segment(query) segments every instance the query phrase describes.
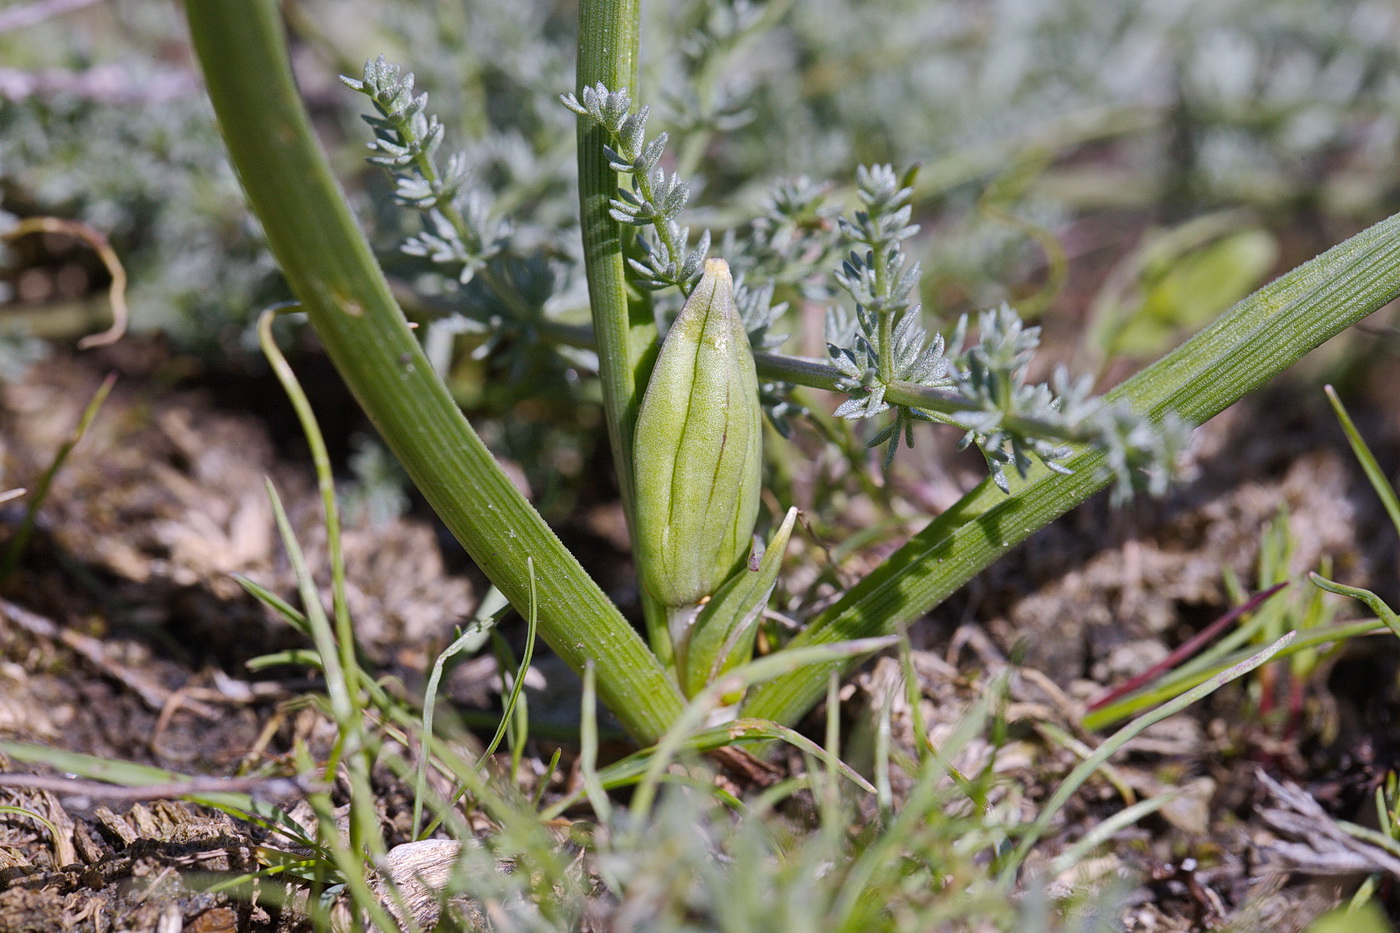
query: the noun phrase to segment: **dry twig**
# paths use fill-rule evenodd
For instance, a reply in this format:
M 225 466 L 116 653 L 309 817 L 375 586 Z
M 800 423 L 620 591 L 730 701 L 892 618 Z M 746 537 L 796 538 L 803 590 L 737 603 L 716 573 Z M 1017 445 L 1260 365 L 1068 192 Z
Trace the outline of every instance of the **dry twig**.
M 174 701 L 207 720 L 215 720 L 222 717 L 222 713 L 217 709 L 196 699 L 182 696 L 134 670 L 113 660 L 108 654 L 105 644 L 99 639 L 60 626 L 51 620 L 7 600 L 0 599 L 0 614 L 22 629 L 34 636 L 59 642 L 86 660 L 103 673 L 115 679 L 130 689 L 152 709 L 160 712 Z
M 326 792 L 329 788 L 302 777 L 264 777 L 254 776 L 231 778 L 200 776 L 168 783 L 129 786 L 50 775 L 0 773 L 0 787 L 16 787 L 50 791 L 71 801 L 80 799 L 131 802 L 165 799 L 173 799 L 222 793 L 246 793 L 260 800 L 281 801 L 315 792 Z

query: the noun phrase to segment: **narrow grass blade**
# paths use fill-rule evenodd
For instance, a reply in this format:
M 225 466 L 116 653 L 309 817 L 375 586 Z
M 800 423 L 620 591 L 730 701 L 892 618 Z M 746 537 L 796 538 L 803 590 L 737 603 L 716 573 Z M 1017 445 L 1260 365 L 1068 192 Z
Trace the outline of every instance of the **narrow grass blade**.
M 512 714 L 520 701 L 524 680 L 532 661 L 536 630 L 532 601 L 528 624 L 526 650 L 508 694 L 492 740 L 477 760 L 476 771 L 483 769 L 498 747 L 511 722 Z M 430 690 L 425 697 L 424 718 L 422 737 L 424 749 L 419 761 L 420 780 L 417 786 L 422 790 L 426 788 L 424 781 L 427 762 L 427 745 L 432 733 L 429 701 L 436 692 L 436 679 L 430 681 Z M 489 628 L 483 634 L 489 637 L 499 636 L 496 626 L 512 611 L 508 603 L 492 617 Z M 449 801 L 454 804 L 471 788 L 472 782 L 461 777 L 462 782 Z M 423 839 L 430 836 L 441 822 L 440 818 L 432 821 L 422 832 Z M 470 644 L 465 634 L 456 641 L 465 647 Z M 415 827 L 420 811 L 419 805 L 415 801 Z M 440 668 L 435 664 L 434 677 L 440 676 Z M 533 577 L 533 564 L 528 568 Z M 483 637 L 473 632 L 476 638 Z
M 446 648 L 436 657 L 425 688 L 422 719 L 422 736 L 429 736 L 433 734 L 434 713 L 438 688 L 447 660 L 459 653 L 473 653 L 481 647 L 491 631 L 508 610 L 503 609 L 485 623 L 478 621 L 469 626 Z M 418 839 L 421 826 L 422 804 L 426 794 L 426 782 L 429 757 L 426 741 L 419 753 L 414 784 L 415 789 L 413 813 L 413 838 Z
M 251 579 L 241 574 L 233 573 L 232 577 L 242 588 L 260 602 L 272 610 L 292 627 L 309 638 L 312 634 L 305 614 L 288 603 L 279 596 Z
M 322 504 L 332 588 L 332 609 L 340 657 L 340 666 L 347 680 L 347 689 L 357 695 L 362 677 L 355 651 L 355 640 L 348 607 L 341 526 L 334 482 L 328 451 L 316 417 L 295 373 L 278 347 L 272 333 L 272 324 L 277 314 L 301 310 L 300 305 L 294 303 L 266 310 L 260 315 L 257 327 L 259 344 L 275 375 L 292 405 L 311 453 Z
M 265 488 L 273 508 L 276 524 L 296 580 L 308 627 L 326 675 L 327 689 L 333 714 L 338 724 L 348 723 L 355 714 L 355 705 L 342 667 L 334 633 L 320 600 L 320 595 L 279 496 L 270 480 L 265 480 Z M 327 776 L 334 776 L 332 767 Z
M 1096 751 L 1073 769 L 1046 803 L 1036 821 L 1029 827 L 1012 855 L 1002 867 L 999 879 L 1008 886 L 1013 882 L 1021 864 L 1039 839 L 1049 827 L 1058 812 L 1085 781 L 1129 741 L 1151 726 L 1183 710 L 1221 687 L 1270 661 L 1294 640 L 1296 633 L 1290 633 L 1263 650 L 1127 725 L 1103 742 Z
M 1335 594 L 1350 597 L 1361 602 L 1374 612 L 1381 621 L 1396 635 L 1400 637 L 1400 617 L 1378 595 L 1371 591 L 1341 584 L 1327 579 L 1314 572 L 1309 576 L 1314 584 L 1322 589 Z
M 606 824 L 611 821 L 612 809 L 597 769 L 598 743 L 595 674 L 594 667 L 590 664 L 585 667 L 583 682 L 583 697 L 580 750 L 580 770 L 584 791 L 596 816 Z
M 563 749 L 556 747 L 553 752 L 547 765 L 539 779 L 537 790 L 531 805 L 532 810 L 539 810 L 551 781 L 558 768 L 562 755 Z
M 939 786 L 953 767 L 953 762 L 976 738 L 986 735 L 988 723 L 996 709 L 1004 702 L 1008 681 L 1004 674 L 991 679 L 976 701 L 960 719 L 953 731 L 936 754 L 926 762 L 913 789 L 907 796 L 899 812 L 875 841 L 864 850 L 846 872 L 829 912 L 831 929 L 844 931 L 864 928 L 858 922 L 861 904 L 873 878 L 894 860 L 919 826 L 925 822 L 931 809 L 941 808 L 953 790 Z
M 890 766 L 891 748 L 891 719 L 894 694 L 890 691 L 880 705 L 877 715 L 874 746 L 874 780 L 877 808 L 883 822 L 888 820 L 894 805 Z
M 1400 534 L 1400 498 L 1376 460 L 1365 440 L 1361 437 L 1347 411 L 1332 386 L 1326 385 L 1324 390 L 1351 448 L 1388 515 L 1398 534 Z
M 1381 849 L 1393 857 L 1400 858 L 1400 841 L 1369 827 L 1363 826 L 1343 820 L 1337 820 L 1336 824 L 1344 832 L 1352 837 L 1368 843 Z
M 1093 754 L 1092 748 L 1056 724 L 1047 720 L 1036 723 L 1035 728 L 1044 737 L 1050 741 L 1061 746 L 1080 758 L 1086 758 Z M 1125 803 L 1130 805 L 1138 801 L 1136 794 L 1123 774 L 1106 762 L 1099 772 L 1121 797 Z
M 938 749 L 930 738 L 923 714 L 918 675 L 915 669 L 912 650 L 907 634 L 901 634 L 900 655 L 901 668 L 905 684 L 906 700 L 910 710 L 919 765 L 926 766 L 930 760 L 938 757 Z M 976 786 L 957 768 L 949 765 L 947 775 L 970 800 L 980 807 L 984 802 Z
M 1156 812 L 1177 798 L 1183 792 L 1178 789 L 1130 805 L 1098 823 L 1087 833 L 1053 862 L 1050 871 L 1055 876 L 1070 870 L 1098 846 L 1120 831 L 1136 823 L 1145 817 Z
M 28 503 L 21 523 L 5 552 L 3 560 L 0 564 L 0 582 L 7 580 L 16 567 L 26 548 L 36 526 L 38 511 L 46 500 L 55 479 L 63 467 L 72 451 L 82 439 L 95 419 L 116 381 L 116 373 L 108 375 L 99 386 L 80 417 L 77 424 L 67 439 L 61 443 L 49 465 L 36 483 Z
M 1123 698 L 1086 715 L 1080 724 L 1088 731 L 1093 731 L 1126 719 L 1139 712 L 1159 705 L 1208 680 L 1251 656 L 1252 649 L 1233 652 L 1215 661 L 1208 667 L 1187 672 L 1174 672 L 1159 683 L 1137 694 Z M 1376 634 L 1387 631 L 1387 626 L 1379 620 L 1363 620 L 1299 632 L 1293 641 L 1278 653 L 1277 659 L 1282 660 L 1327 644 L 1341 643 L 1352 638 Z
M 531 584 L 531 598 L 528 605 L 527 620 L 527 632 L 525 648 L 520 665 L 511 684 L 509 695 L 505 703 L 498 729 L 480 758 L 483 767 L 499 746 L 510 723 L 512 714 L 521 696 L 526 676 L 532 663 L 538 620 L 536 609 L 534 582 L 534 565 L 532 559 L 527 558 L 527 568 Z
M 837 766 L 840 762 L 841 736 L 840 709 L 840 677 L 836 671 L 830 671 L 826 699 L 826 719 L 823 750 L 826 767 L 822 798 L 822 825 L 824 829 L 835 820 L 840 803 L 839 784 L 837 777 Z M 908 641 L 902 639 L 901 647 L 902 653 Z
M 70 864 L 73 860 L 64 858 L 62 854 L 64 845 L 63 836 L 52 822 L 36 812 L 22 807 L 21 806 L 0 806 L 0 813 L 12 814 L 29 818 L 40 824 L 50 833 L 51 843 L 54 853 L 54 865 L 59 868 Z
M 245 666 L 249 671 L 256 672 L 274 667 L 287 666 L 307 667 L 324 674 L 324 669 L 319 655 L 312 649 L 291 649 L 283 651 L 270 653 L 253 658 L 246 662 Z
M 1141 688 L 1186 661 L 1198 650 L 1240 617 L 1253 611 L 1287 586 L 1286 581 L 1254 595 L 1215 620 L 1175 649 L 1164 659 L 1141 673 L 1108 691 L 1087 705 L 1087 710 L 1093 711 Z

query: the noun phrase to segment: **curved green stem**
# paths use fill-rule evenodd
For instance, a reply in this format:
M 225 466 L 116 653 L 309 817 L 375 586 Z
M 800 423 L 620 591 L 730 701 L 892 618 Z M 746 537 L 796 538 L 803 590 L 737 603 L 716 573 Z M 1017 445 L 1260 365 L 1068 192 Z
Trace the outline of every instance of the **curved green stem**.
M 512 484 L 464 418 L 421 352 L 334 180 L 294 87 L 276 0 L 187 0 L 186 9 L 195 48 L 230 156 L 274 254 L 333 362 L 383 437 L 432 506 L 474 560 L 517 608 L 530 605 L 527 559 L 533 558 L 537 574 L 540 635 L 576 671 L 596 661 L 600 696 L 635 738 L 652 742 L 665 733 L 683 709 L 679 693 L 641 639 Z
M 358 713 L 361 700 L 362 674 L 355 653 L 355 642 L 347 595 L 343 539 L 333 474 L 328 449 L 313 410 L 296 374 L 276 343 L 272 327 L 277 314 L 301 311 L 300 306 L 293 303 L 263 310 L 257 324 L 258 340 L 266 359 L 292 405 L 311 453 L 321 499 L 331 577 L 335 642 L 339 652 L 339 663 L 354 707 L 352 711 Z

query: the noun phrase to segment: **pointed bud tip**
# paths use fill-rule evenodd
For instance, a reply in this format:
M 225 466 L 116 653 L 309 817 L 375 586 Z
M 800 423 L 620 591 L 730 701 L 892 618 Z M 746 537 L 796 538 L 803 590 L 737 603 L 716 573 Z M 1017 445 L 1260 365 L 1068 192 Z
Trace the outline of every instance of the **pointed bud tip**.
M 721 258 L 708 258 L 705 262 L 704 276 L 721 276 L 730 277 L 730 272 L 728 262 Z

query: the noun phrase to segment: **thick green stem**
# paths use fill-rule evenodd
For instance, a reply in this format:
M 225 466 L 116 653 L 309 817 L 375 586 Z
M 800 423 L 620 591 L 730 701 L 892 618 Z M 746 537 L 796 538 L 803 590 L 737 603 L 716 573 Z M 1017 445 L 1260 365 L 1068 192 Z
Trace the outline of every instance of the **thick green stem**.
M 1178 349 L 1107 394 L 1110 399 L 1124 398 L 1158 419 L 1171 410 L 1190 422 L 1201 424 L 1294 363 L 1307 352 L 1400 295 L 1400 218 L 1400 214 L 1372 227 L 1256 292 Z M 1071 476 L 1059 476 L 1038 465 L 1024 482 L 1011 474 L 1012 494 L 1004 495 L 988 480 L 931 523 L 812 622 L 792 645 L 822 644 L 892 632 L 925 614 L 1021 541 L 1107 484 L 1099 452 L 1084 452 L 1067 462 Z M 742 715 L 791 723 L 820 700 L 831 665 L 800 670 L 754 689 Z
M 657 740 L 681 713 L 681 697 L 654 656 L 497 465 L 432 370 L 411 333 L 319 149 L 293 83 L 275 0 L 187 0 L 186 9 L 196 50 L 230 155 L 272 250 L 337 369 L 425 497 L 475 561 L 517 608 L 529 603 L 528 557 L 536 563 L 540 635 L 576 672 L 596 661 L 600 695 L 632 735 L 643 742 Z
M 647 302 L 629 302 L 621 225 L 609 215 L 609 202 L 618 192 L 618 175 L 609 166 L 605 153 L 607 132 L 592 121 L 580 116 L 577 129 L 581 231 L 607 428 L 631 539 L 637 540 L 632 454 L 632 444 L 637 414 L 657 348 L 656 328 Z M 611 91 L 627 88 L 637 97 L 637 60 L 639 44 L 640 0 L 581 0 L 580 9 L 576 95 L 601 82 Z M 643 594 L 649 640 L 653 651 L 669 669 L 674 663 L 663 610 Z
M 653 321 L 633 321 L 628 299 L 621 225 L 609 215 L 609 201 L 617 194 L 618 176 L 608 164 L 604 151 L 608 141 L 605 129 L 580 116 L 577 130 L 581 230 L 607 424 L 616 467 L 630 521 L 632 508 L 631 446 L 637 409 L 645 389 L 646 375 L 641 366 L 646 350 L 656 341 Z M 580 15 L 576 94 L 600 82 L 612 90 L 627 88 L 636 93 L 639 0 L 582 0 Z

